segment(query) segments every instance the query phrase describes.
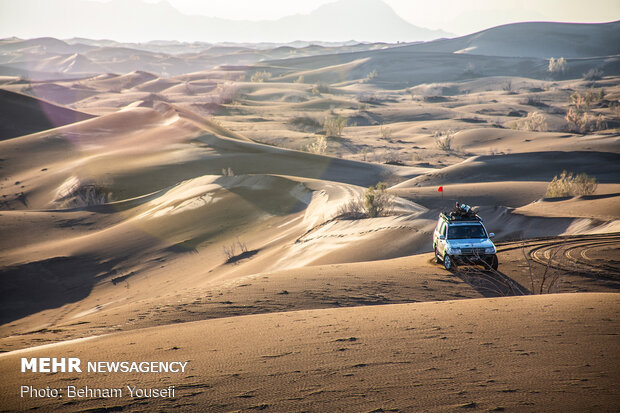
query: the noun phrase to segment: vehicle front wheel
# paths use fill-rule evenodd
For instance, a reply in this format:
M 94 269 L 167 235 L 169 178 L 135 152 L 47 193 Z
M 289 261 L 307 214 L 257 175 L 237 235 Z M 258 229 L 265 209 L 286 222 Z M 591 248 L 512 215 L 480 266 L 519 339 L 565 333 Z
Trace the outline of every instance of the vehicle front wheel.
M 493 255 L 493 256 L 487 259 L 487 262 L 490 267 L 494 270 L 497 271 L 498 267 L 498 259 L 496 255 Z
M 443 260 L 444 265 L 445 269 L 449 271 L 454 269 L 455 267 L 455 265 L 451 256 L 447 254 L 445 254 Z

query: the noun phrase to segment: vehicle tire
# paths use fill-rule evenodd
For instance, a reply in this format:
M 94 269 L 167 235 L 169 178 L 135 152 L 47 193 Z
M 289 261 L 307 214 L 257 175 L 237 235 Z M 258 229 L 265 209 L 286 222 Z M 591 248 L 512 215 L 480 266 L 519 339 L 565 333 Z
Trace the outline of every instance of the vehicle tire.
M 436 245 L 434 249 L 435 257 L 435 261 L 436 263 L 440 263 L 442 262 L 439 256 Z
M 455 267 L 455 265 L 451 256 L 447 254 L 444 255 L 443 263 L 446 270 L 450 271 L 454 269 Z
M 490 260 L 490 262 L 489 264 L 492 269 L 496 271 L 497 271 L 498 267 L 498 259 L 496 255 L 493 255 Z

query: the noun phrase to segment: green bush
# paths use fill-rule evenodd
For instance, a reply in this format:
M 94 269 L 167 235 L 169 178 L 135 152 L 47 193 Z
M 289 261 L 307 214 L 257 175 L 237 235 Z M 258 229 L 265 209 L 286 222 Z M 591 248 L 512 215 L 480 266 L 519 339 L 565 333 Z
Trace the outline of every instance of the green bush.
M 386 191 L 387 185 L 383 182 L 379 182 L 375 187 L 371 186 L 364 192 L 364 201 L 363 205 L 366 215 L 371 218 L 389 214 L 393 205 L 393 196 Z
M 371 186 L 364 192 L 363 196 L 359 196 L 351 200 L 347 203 L 341 206 L 338 210 L 338 216 L 342 218 L 356 219 L 367 218 L 372 218 L 380 216 L 385 216 L 391 214 L 394 201 L 394 196 L 386 191 L 387 186 L 385 182 L 380 182 L 375 186 Z

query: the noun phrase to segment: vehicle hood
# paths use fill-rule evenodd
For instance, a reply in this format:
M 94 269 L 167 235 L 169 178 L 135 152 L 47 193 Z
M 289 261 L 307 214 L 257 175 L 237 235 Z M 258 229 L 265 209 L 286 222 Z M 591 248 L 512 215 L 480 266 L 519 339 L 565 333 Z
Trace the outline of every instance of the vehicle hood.
M 491 240 L 487 239 L 459 239 L 457 240 L 448 240 L 447 242 L 450 247 L 455 248 L 486 248 L 495 247 Z

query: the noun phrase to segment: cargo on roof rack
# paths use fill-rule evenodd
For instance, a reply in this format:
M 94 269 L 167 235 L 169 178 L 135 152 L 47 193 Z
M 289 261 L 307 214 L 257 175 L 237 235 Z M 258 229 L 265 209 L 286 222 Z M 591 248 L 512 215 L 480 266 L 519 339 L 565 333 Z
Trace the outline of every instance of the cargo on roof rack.
M 450 211 L 445 211 L 441 212 L 440 216 L 446 220 L 451 222 L 458 221 L 475 221 L 482 222 L 482 218 L 477 215 L 476 210 L 468 205 L 464 204 L 460 204 L 456 201 L 456 206 Z

